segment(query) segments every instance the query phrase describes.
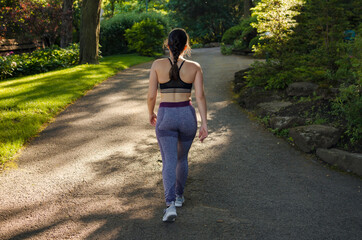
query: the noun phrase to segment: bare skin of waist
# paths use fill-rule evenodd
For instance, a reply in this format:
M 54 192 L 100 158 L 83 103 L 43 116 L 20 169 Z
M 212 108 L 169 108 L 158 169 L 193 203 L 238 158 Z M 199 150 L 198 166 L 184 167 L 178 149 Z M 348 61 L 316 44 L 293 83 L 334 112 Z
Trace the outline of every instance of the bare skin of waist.
M 191 93 L 161 93 L 161 102 L 182 102 L 191 100 Z

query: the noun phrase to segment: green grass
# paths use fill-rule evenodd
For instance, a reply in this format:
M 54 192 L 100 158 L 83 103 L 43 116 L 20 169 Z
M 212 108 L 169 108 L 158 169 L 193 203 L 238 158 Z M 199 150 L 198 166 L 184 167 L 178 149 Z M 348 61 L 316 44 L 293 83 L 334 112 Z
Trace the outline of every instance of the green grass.
M 96 85 L 121 70 L 143 62 L 151 61 L 154 58 L 148 57 L 144 57 L 134 54 L 105 56 L 98 65 L 80 65 L 70 68 L 29 76 L 6 80 L 0 83 L 0 170 L 4 163 L 15 158 L 15 154 L 33 137 L 42 130 L 42 126 L 49 121 L 69 104 L 82 96 Z

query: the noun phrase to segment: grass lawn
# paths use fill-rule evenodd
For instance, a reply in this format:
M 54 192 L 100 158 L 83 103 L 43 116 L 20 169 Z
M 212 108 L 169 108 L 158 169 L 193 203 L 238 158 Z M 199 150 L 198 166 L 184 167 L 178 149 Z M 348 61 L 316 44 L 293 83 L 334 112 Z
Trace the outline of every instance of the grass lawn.
M 133 65 L 153 60 L 149 57 L 144 57 L 134 54 L 128 54 L 126 55 L 116 55 L 103 58 L 99 65 L 81 65 L 70 68 L 29 76 L 6 80 L 0 83 L 0 170 L 4 165 L 4 163 L 15 158 L 15 154 L 33 137 L 42 130 L 44 123 L 48 122 L 68 105 L 83 95 L 97 84 L 105 80 L 119 71 L 127 68 Z

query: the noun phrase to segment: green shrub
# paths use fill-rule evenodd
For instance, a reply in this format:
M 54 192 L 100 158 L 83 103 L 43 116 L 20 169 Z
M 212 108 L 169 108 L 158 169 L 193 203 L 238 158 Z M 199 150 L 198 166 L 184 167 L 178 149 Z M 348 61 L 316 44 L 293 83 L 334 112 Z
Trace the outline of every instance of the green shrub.
M 269 78 L 265 87 L 265 89 L 282 89 L 286 88 L 289 84 L 293 82 L 293 73 L 288 71 L 284 72 L 283 71 L 279 71 L 279 72 L 269 77 Z
M 223 55 L 230 55 L 232 53 L 233 47 L 232 45 L 226 45 L 223 43 L 222 42 L 220 46 L 221 52 Z
M 248 46 L 247 42 L 244 41 L 240 39 L 236 39 L 234 42 L 233 47 L 233 49 L 238 50 L 243 50 L 247 48 Z
M 242 40 L 248 43 L 255 37 L 257 33 L 255 28 L 254 28 L 250 25 L 252 22 L 256 22 L 256 18 L 255 17 L 251 17 L 243 20 L 237 25 L 232 27 L 225 31 L 225 32 L 222 37 L 222 42 L 226 44 L 233 44 L 235 40 Z
M 131 29 L 127 29 L 125 34 L 125 38 L 127 39 L 129 49 L 137 51 L 140 54 L 146 56 L 153 56 L 157 54 L 162 52 L 162 44 L 167 34 L 166 29 L 160 24 L 158 24 L 156 20 L 146 19 L 134 24 Z
M 241 23 L 237 25 L 228 29 L 224 34 L 222 38 L 222 44 L 226 44 L 223 46 L 221 46 L 221 50 L 222 54 L 227 55 L 232 53 L 232 50 L 245 50 L 252 49 L 252 46 L 258 43 L 258 39 L 256 29 L 255 29 L 250 25 L 251 23 L 256 21 L 256 20 L 255 16 L 251 18 L 245 19 L 240 22 Z M 253 39 L 253 43 L 251 45 L 250 43 Z M 227 45 L 232 45 L 231 47 L 227 47 Z
M 252 64 L 251 65 L 252 69 L 249 71 L 247 73 L 246 79 L 248 88 L 249 87 L 253 87 L 258 86 L 265 87 L 267 84 L 269 79 L 271 78 L 278 73 L 279 68 L 277 64 L 273 62 L 269 61 L 269 62 L 256 61 Z
M 298 67 L 294 67 L 294 65 L 281 65 L 280 62 L 273 60 L 263 62 L 257 62 L 253 64 L 254 68 L 253 70 L 249 72 L 247 78 L 250 86 L 262 86 L 268 89 L 283 89 L 293 82 L 313 82 L 320 83 L 325 81 L 327 73 L 322 67 L 316 67 L 301 65 Z M 296 58 L 295 61 L 299 61 Z
M 140 22 L 147 19 L 155 20 L 158 24 L 163 26 L 166 31 L 169 30 L 167 17 L 159 13 L 152 12 L 146 13 L 131 13 L 124 13 L 116 15 L 109 19 L 104 20 L 101 22 L 100 35 L 100 39 L 101 49 L 104 56 L 109 55 L 117 53 L 124 53 L 128 52 L 127 43 L 124 35 L 127 29 L 130 29 L 136 22 Z
M 362 88 L 361 82 L 347 86 L 343 85 L 339 88 L 340 92 L 337 98 L 334 100 L 333 105 L 336 114 L 344 116 L 347 121 L 347 131 L 344 133 L 350 138 L 350 144 L 355 145 L 361 143 L 362 139 L 362 116 L 361 112 L 362 106 L 362 93 L 361 95 Z
M 259 41 L 260 43 L 259 36 L 256 36 L 250 40 L 249 44 L 248 48 L 249 46 L 249 49 L 253 49 L 254 46 L 258 46 Z
M 191 48 L 194 49 L 199 48 L 203 48 L 204 45 L 200 43 L 195 43 L 197 44 L 192 44 Z
M 0 57 L 0 80 L 12 77 L 29 75 L 46 72 L 56 69 L 70 66 L 78 64 L 79 58 L 79 48 L 78 44 L 74 44 L 64 49 L 54 46 L 50 48 L 36 50 L 30 53 L 16 54 Z
M 225 31 L 225 33 L 224 33 L 221 41 L 226 44 L 233 44 L 233 43 L 235 40 L 240 38 L 242 34 L 243 30 L 242 26 L 240 24 L 235 26 L 234 26 Z
M 355 39 L 353 41 L 343 42 L 338 45 L 341 57 L 335 62 L 338 67 L 334 77 L 336 80 L 342 83 L 347 83 L 351 84 L 355 83 L 357 79 L 362 79 L 362 24 L 360 24 L 356 32 L 357 32 Z

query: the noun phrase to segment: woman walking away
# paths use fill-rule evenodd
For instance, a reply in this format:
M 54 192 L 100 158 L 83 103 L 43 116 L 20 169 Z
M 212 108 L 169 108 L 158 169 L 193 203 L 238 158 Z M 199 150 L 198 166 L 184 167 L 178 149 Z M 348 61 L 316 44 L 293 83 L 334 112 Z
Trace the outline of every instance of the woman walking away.
M 177 215 L 175 207 L 181 207 L 185 201 L 183 194 L 188 172 L 188 153 L 191 146 L 197 130 L 197 121 L 194 107 L 191 104 L 191 89 L 194 84 L 196 101 L 201 119 L 201 125 L 199 131 L 199 138 L 201 142 L 208 136 L 206 113 L 206 102 L 204 93 L 202 69 L 198 63 L 184 59 L 184 54 L 190 51 L 188 34 L 182 29 L 175 29 L 170 32 L 167 42 L 167 46 L 170 51 L 170 57 L 154 61 L 150 71 L 148 98 L 149 120 L 151 125 L 156 127 L 156 134 L 162 157 L 163 168 L 162 172 L 166 206 L 163 218 L 163 222 L 174 222 Z M 157 115 L 154 112 L 157 94 L 158 84 L 160 85 L 161 93 L 161 101 Z

